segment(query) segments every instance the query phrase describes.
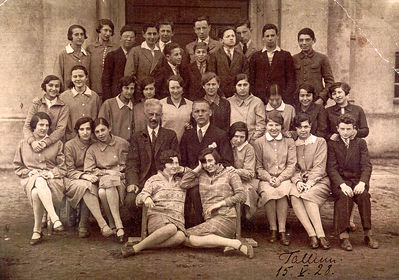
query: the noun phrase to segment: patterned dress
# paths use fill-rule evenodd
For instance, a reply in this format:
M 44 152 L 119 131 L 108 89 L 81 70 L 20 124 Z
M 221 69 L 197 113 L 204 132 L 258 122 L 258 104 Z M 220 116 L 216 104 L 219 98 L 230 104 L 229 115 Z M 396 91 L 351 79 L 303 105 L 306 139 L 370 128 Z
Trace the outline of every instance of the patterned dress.
M 67 142 L 64 147 L 65 160 L 67 171 L 67 175 L 64 179 L 66 191 L 65 194 L 72 207 L 76 208 L 81 200 L 84 194 L 87 190 L 94 195 L 98 197 L 98 190 L 96 186 L 89 181 L 80 178 L 86 172 L 83 172 L 84 159 L 86 154 L 86 152 L 90 145 L 90 143 L 86 144 L 82 142 L 78 136 L 76 137 Z
M 26 138 L 19 143 L 13 162 L 16 175 L 21 179 L 20 182 L 23 187 L 31 205 L 33 205 L 31 192 L 35 185 L 35 181 L 41 175 L 37 174 L 29 177 L 29 172 L 34 170 L 41 171 L 50 171 L 54 174 L 54 179 L 47 179 L 47 184 L 51 192 L 53 203 L 56 208 L 60 208 L 62 205 L 65 187 L 64 186 L 63 178 L 66 174 L 65 159 L 63 152 L 63 145 L 61 141 L 59 141 L 47 147 L 39 153 L 34 152 L 30 144 L 29 145 Z
M 235 234 L 236 220 L 237 213 L 234 206 L 236 203 L 245 202 L 246 198 L 246 194 L 240 178 L 237 174 L 228 171 L 220 164 L 214 175 L 210 175 L 204 171 L 200 173 L 198 178 L 199 184 L 199 189 L 203 210 L 203 215 L 205 222 L 188 229 L 186 234 L 191 235 L 204 236 L 212 234 L 228 238 L 233 238 Z M 207 210 L 214 204 L 224 200 L 227 205 L 218 209 L 207 215 Z M 190 179 L 196 181 L 197 174 L 189 171 L 185 177 L 183 177 L 183 181 Z

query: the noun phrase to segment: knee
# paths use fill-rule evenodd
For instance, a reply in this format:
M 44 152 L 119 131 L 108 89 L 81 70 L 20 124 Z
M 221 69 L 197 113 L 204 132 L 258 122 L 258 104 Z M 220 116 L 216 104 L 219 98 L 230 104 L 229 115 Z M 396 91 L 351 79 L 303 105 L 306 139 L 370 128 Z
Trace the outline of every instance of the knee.
M 366 190 L 364 190 L 363 193 L 356 195 L 355 196 L 358 201 L 369 201 L 370 199 L 370 195 L 368 191 Z
M 168 235 L 172 236 L 176 234 L 177 232 L 178 231 L 176 226 L 172 224 L 169 224 L 165 226 L 167 228 L 165 229 Z
M 181 231 L 177 231 L 176 236 L 176 242 L 179 244 L 181 244 L 185 242 L 186 241 L 186 237 L 185 234 Z
M 35 186 L 39 188 L 46 187 L 47 187 L 47 181 L 42 177 L 37 177 L 35 181 Z
M 99 189 L 98 192 L 100 198 L 105 198 L 106 196 L 106 194 L 105 189 Z
M 39 195 L 38 197 L 38 192 L 36 188 L 33 188 L 31 192 L 32 198 L 33 201 L 35 202 L 40 200 Z
M 186 240 L 185 245 L 191 247 L 200 247 L 200 243 L 197 237 L 198 236 L 190 235 Z

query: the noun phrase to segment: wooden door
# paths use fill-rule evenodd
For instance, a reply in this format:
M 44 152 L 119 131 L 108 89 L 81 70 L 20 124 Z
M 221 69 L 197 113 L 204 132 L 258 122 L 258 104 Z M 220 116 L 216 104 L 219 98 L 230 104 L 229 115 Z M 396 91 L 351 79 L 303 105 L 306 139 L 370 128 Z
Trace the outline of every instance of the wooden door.
M 157 22 L 164 19 L 174 22 L 174 34 L 173 41 L 178 42 L 182 48 L 188 43 L 195 40 L 196 38 L 193 28 L 193 19 L 199 16 L 205 15 L 209 17 L 212 28 L 210 35 L 212 38 L 217 39 L 217 32 L 221 27 L 229 25 L 233 26 L 240 21 L 248 18 L 248 10 L 249 0 L 193 0 L 189 1 L 179 0 L 126 0 L 126 23 L 135 25 L 138 35 L 136 41 L 138 43 L 143 41 L 141 34 L 143 24 L 149 22 Z

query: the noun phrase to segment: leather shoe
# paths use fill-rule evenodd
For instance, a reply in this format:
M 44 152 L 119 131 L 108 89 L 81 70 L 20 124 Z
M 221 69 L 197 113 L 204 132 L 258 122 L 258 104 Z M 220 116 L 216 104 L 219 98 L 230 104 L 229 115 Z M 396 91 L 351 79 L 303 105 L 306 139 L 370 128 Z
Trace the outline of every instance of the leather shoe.
M 269 241 L 271 243 L 272 243 L 276 242 L 277 238 L 277 230 L 271 230 L 271 235 Z
M 310 244 L 309 242 L 310 248 L 315 249 L 317 249 L 319 247 L 319 243 L 317 238 L 316 236 L 312 236 L 308 239 L 310 239 Z
M 116 231 L 116 239 L 118 243 L 124 243 L 125 241 L 125 233 L 121 234 L 123 235 L 118 235 L 118 233 L 121 229 L 124 233 L 124 228 L 118 228 Z
M 352 251 L 353 249 L 351 244 L 348 238 L 345 238 L 341 239 L 341 248 L 347 251 Z
M 325 250 L 330 249 L 330 244 L 328 240 L 324 237 L 320 237 L 319 239 L 321 248 Z
M 53 224 L 53 230 L 57 232 L 59 232 L 64 231 L 64 227 L 60 220 L 56 220 Z M 56 228 L 55 225 L 58 221 L 59 223 L 59 224 Z
M 379 245 L 377 241 L 370 236 L 365 236 L 364 239 L 365 244 L 370 248 L 374 249 L 378 249 Z
M 136 253 L 133 247 L 134 246 L 125 246 L 125 245 L 121 247 L 121 253 L 123 258 L 127 258 L 127 257 L 135 255 Z
M 42 232 L 34 231 L 34 233 L 36 233 L 40 235 L 40 237 L 36 239 L 31 239 L 30 241 L 30 245 L 33 245 L 31 246 L 39 244 L 43 239 L 43 235 Z
M 283 246 L 288 246 L 290 245 L 290 241 L 286 235 L 286 233 L 285 232 L 281 232 L 280 235 L 280 244 L 285 245 Z

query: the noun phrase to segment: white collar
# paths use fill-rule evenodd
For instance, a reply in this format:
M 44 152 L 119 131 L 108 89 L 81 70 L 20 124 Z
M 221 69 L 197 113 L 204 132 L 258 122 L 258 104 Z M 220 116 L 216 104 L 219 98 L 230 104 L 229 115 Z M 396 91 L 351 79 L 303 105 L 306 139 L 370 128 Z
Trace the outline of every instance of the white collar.
M 128 53 L 127 49 L 126 51 L 122 46 L 121 48 L 123 51 L 125 55 L 125 57 Z
M 207 124 L 201 128 L 197 125 L 197 129 L 196 130 L 198 134 L 198 131 L 200 128 L 203 133 L 203 137 L 204 136 L 210 125 L 210 122 L 207 123 L 209 124 Z
M 92 95 L 91 89 L 87 86 L 86 85 L 86 90 L 81 94 L 83 94 L 89 97 Z M 73 97 L 77 96 L 79 94 L 74 87 L 71 90 L 71 91 L 73 95 Z
M 279 141 L 283 139 L 283 137 L 281 133 L 279 133 L 279 135 L 275 138 L 273 138 L 267 131 L 266 134 L 266 140 L 269 141 L 277 140 Z
M 282 112 L 285 110 L 285 103 L 282 101 L 281 105 L 277 108 L 273 108 L 268 102 L 266 106 L 266 111 L 268 111 L 269 112 L 274 110 Z
M 223 48 L 225 52 L 226 53 L 230 53 L 232 56 L 234 52 L 234 48 L 230 48 L 223 46 Z
M 152 136 L 152 131 L 155 131 L 156 136 L 157 136 L 159 131 L 160 125 L 159 125 L 154 129 L 153 129 L 148 126 L 147 127 L 148 132 L 150 136 L 151 138 Z
M 121 109 L 125 106 L 126 106 L 131 110 L 133 110 L 133 104 L 131 100 L 129 100 L 128 104 L 123 103 L 120 98 L 119 95 L 116 98 L 116 99 L 119 109 Z
M 299 139 L 299 138 L 295 141 L 295 145 L 298 146 L 307 145 L 315 143 L 317 139 L 317 137 L 311 134 L 310 135 L 307 139 L 303 140 Z
M 168 61 L 167 62 L 172 69 L 172 70 L 176 71 L 177 69 L 177 64 L 176 66 L 172 64 Z
M 235 148 L 239 151 L 241 151 L 248 143 L 248 141 L 245 141 L 243 144 Z
M 165 43 L 163 41 L 159 40 L 159 46 L 161 51 L 163 51 L 164 48 L 166 44 L 168 44 L 172 42 L 171 40 Z
M 209 45 L 210 37 L 209 36 L 204 40 L 202 40 L 198 38 L 197 42 L 198 41 L 199 42 L 203 42 L 207 44 L 208 45 Z
M 45 102 L 48 108 L 50 108 L 57 103 L 57 101 L 58 97 L 57 97 L 52 100 L 50 100 L 45 97 L 44 98 Z
M 266 47 L 263 47 L 262 52 L 265 52 L 266 51 L 269 53 L 273 53 L 277 51 L 281 51 L 281 48 L 279 46 L 275 46 L 277 47 L 272 51 L 269 51 L 268 52 Z
M 68 44 L 65 48 L 67 54 L 69 54 L 74 53 L 74 49 L 72 48 L 71 44 Z M 87 56 L 87 53 L 85 49 L 83 48 L 81 48 L 81 52 L 85 55 Z
M 142 41 L 141 48 L 143 48 L 149 50 L 152 52 L 157 51 L 155 50 L 160 50 L 158 46 L 157 47 L 156 43 L 154 49 L 151 49 L 148 45 L 146 41 L 144 41 L 143 43 Z

